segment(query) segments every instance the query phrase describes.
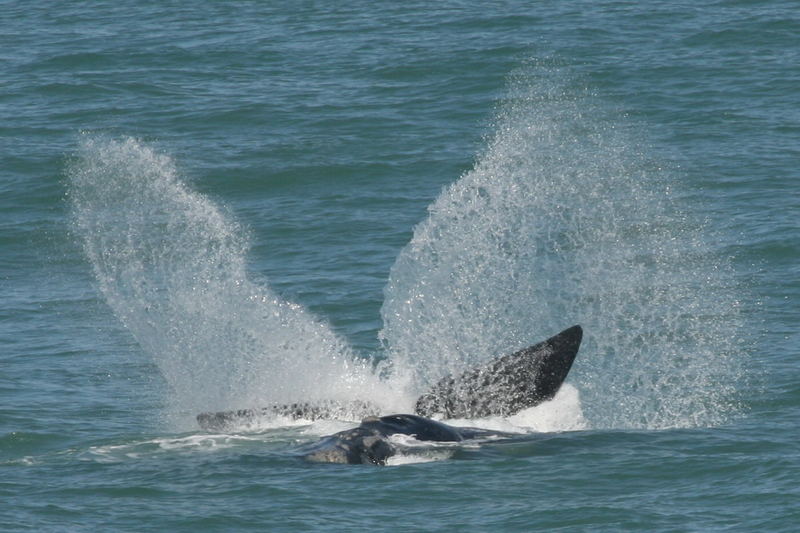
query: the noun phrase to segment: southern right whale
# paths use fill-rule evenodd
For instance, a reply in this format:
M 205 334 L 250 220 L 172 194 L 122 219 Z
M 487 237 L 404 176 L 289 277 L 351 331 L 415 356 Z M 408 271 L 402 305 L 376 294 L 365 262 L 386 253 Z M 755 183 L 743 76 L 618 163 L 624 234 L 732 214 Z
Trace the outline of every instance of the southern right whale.
M 326 437 L 315 443 L 300 448 L 299 453 L 305 459 L 312 462 L 354 464 L 369 464 L 383 466 L 390 457 L 398 454 L 398 446 L 389 438 L 395 435 L 404 435 L 413 436 L 417 441 L 430 442 L 459 442 L 472 439 L 492 437 L 511 437 L 513 434 L 476 428 L 454 427 L 432 419 L 413 414 L 396 414 L 380 417 L 369 417 L 363 420 L 358 427 L 342 431 Z
M 563 383 L 570 369 L 582 340 L 582 328 L 574 326 L 538 344 L 503 357 L 454 377 L 445 378 L 417 400 L 415 407 L 417 414 L 397 414 L 380 417 L 371 416 L 364 419 L 358 427 L 338 432 L 300 450 L 301 455 L 309 462 L 385 465 L 387 460 L 399 452 L 398 445 L 390 438 L 394 435 L 407 435 L 424 442 L 459 442 L 471 439 L 493 437 L 510 437 L 514 434 L 476 428 L 451 426 L 430 418 L 437 415 L 446 418 L 476 418 L 494 415 L 509 416 L 553 398 Z
M 340 402 L 301 402 L 293 404 L 278 404 L 262 408 L 201 414 L 196 418 L 203 429 L 215 431 L 230 429 L 260 416 L 280 415 L 298 419 L 365 417 L 359 426 L 325 437 L 318 442 L 304 447 L 301 453 L 308 461 L 381 465 L 398 452 L 390 437 L 397 434 L 412 436 L 419 441 L 453 442 L 486 437 L 511 435 L 475 428 L 465 428 L 450 426 L 430 418 L 479 418 L 493 415 L 508 416 L 553 398 L 565 380 L 579 349 L 582 338 L 582 327 L 575 325 L 533 346 L 498 358 L 456 376 L 447 376 L 416 400 L 415 414 L 397 414 L 380 417 L 378 408 L 370 401 Z

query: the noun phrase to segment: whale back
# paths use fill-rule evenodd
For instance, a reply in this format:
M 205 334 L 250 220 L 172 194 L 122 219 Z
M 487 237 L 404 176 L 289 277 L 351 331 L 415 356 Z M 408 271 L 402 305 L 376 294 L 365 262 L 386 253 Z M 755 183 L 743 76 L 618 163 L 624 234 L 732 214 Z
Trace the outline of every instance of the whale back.
M 510 436 L 507 434 L 471 428 L 459 428 L 417 415 L 407 414 L 394 414 L 381 417 L 366 417 L 358 427 L 342 431 L 323 438 L 315 443 L 301 447 L 298 452 L 306 461 L 322 463 L 360 464 L 385 465 L 387 460 L 404 448 L 389 438 L 394 435 L 407 435 L 421 442 L 460 442 L 467 439 L 489 436 Z

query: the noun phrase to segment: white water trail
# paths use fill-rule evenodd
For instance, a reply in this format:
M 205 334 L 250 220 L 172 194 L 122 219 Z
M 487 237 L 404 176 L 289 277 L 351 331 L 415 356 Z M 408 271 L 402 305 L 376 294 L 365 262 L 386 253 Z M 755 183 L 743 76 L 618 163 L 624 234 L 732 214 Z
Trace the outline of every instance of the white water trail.
M 249 244 L 246 232 L 207 198 L 182 183 L 172 159 L 133 139 L 114 140 L 86 135 L 69 170 L 72 218 L 107 304 L 158 366 L 170 389 L 170 409 L 190 416 L 201 411 L 250 407 L 279 402 L 368 397 L 377 382 L 368 366 L 353 356 L 349 347 L 327 325 L 296 304 L 282 300 L 268 288 L 249 282 L 244 263 Z
M 641 154 L 646 152 L 622 132 L 626 120 L 602 108 L 597 99 L 574 87 L 574 82 L 557 69 L 532 67 L 513 77 L 508 97 L 497 115 L 494 134 L 474 168 L 444 190 L 392 267 L 382 311 L 385 326 L 380 335 L 391 357 L 396 375 L 418 393 L 446 374 L 459 372 L 486 359 L 524 347 L 577 323 L 587 332 L 569 381 L 578 387 L 585 416 L 591 427 L 657 428 L 710 425 L 723 422 L 736 411 L 735 392 L 742 373 L 739 339 L 742 327 L 735 287 L 728 263 L 716 254 L 703 221 L 690 215 L 673 193 L 677 179 Z

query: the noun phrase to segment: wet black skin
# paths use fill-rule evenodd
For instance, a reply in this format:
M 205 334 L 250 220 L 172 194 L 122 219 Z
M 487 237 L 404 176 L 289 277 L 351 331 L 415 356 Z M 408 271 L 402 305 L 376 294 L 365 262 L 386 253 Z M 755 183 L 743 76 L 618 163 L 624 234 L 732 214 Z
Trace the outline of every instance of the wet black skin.
M 510 436 L 510 434 L 475 428 L 463 428 L 451 426 L 425 417 L 409 414 L 395 414 L 378 418 L 374 417 L 366 418 L 358 427 L 346 430 L 324 438 L 317 442 L 300 450 L 301 455 L 308 461 L 332 463 L 385 465 L 387 460 L 398 453 L 398 447 L 390 441 L 389 437 L 400 434 L 414 437 L 417 441 L 438 442 L 460 442 L 465 440 L 495 436 Z

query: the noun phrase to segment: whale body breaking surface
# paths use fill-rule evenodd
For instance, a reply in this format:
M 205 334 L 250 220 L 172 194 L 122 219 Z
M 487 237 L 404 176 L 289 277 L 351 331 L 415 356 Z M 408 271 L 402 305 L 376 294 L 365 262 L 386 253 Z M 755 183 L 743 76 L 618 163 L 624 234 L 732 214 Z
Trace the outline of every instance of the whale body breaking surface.
M 398 445 L 390 438 L 395 435 L 406 435 L 423 442 L 460 442 L 479 438 L 508 437 L 512 434 L 482 429 L 450 426 L 432 418 L 478 418 L 493 416 L 510 416 L 554 398 L 567 376 L 579 349 L 582 338 L 582 327 L 576 325 L 528 348 L 497 358 L 482 366 L 470 369 L 460 375 L 444 377 L 415 402 L 415 414 L 392 414 L 381 417 L 378 406 L 366 400 L 347 402 L 330 401 L 272 405 L 263 408 L 198 414 L 197 421 L 204 430 L 225 431 L 263 417 L 285 417 L 311 420 L 350 417 L 364 418 L 359 426 L 330 435 L 300 450 L 302 457 L 313 462 L 385 465 L 387 460 L 398 453 Z

